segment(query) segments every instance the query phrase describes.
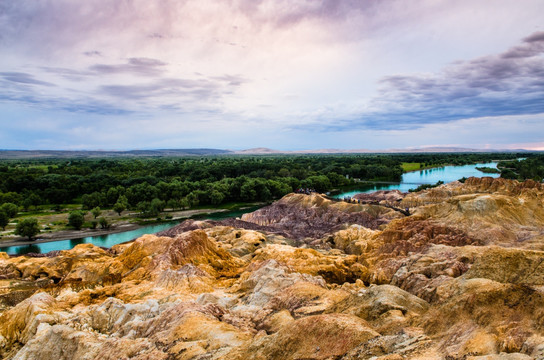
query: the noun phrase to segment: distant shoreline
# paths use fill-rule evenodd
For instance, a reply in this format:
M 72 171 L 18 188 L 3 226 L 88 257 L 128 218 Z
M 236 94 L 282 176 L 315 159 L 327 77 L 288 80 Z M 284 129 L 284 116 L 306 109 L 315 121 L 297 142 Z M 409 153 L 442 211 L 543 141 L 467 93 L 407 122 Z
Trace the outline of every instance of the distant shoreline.
M 0 160 L 23 160 L 34 159 L 41 160 L 77 158 L 82 159 L 117 158 L 144 158 L 167 157 L 188 157 L 211 156 L 230 156 L 249 155 L 253 156 L 282 155 L 310 155 L 315 154 L 324 155 L 353 154 L 357 155 L 390 154 L 407 154 L 478 153 L 539 153 L 543 151 L 522 149 L 479 149 L 455 147 L 423 147 L 410 149 L 384 149 L 380 150 L 358 149 L 319 149 L 297 150 L 280 150 L 264 148 L 257 148 L 241 150 L 236 150 L 205 148 L 171 149 L 113 150 L 35 150 L 13 149 L 0 149 Z
M 26 238 L 21 237 L 17 239 L 10 239 L 6 241 L 0 241 L 0 247 L 22 246 L 66 240 L 75 240 L 92 236 L 101 236 L 124 232 L 138 229 L 147 226 L 134 223 L 125 223 L 123 224 L 118 224 L 109 229 L 102 229 L 66 230 L 62 230 L 50 233 L 46 233 L 38 234 L 36 240 L 29 240 Z
M 61 230 L 49 233 L 41 233 L 36 236 L 36 240 L 29 241 L 27 238 L 22 237 L 6 239 L 7 240 L 0 239 L 0 247 L 23 246 L 59 241 L 81 239 L 86 237 L 107 235 L 135 230 L 152 224 L 181 221 L 198 215 L 209 214 L 228 211 L 224 209 L 200 209 L 198 210 L 188 210 L 181 212 L 183 216 L 178 216 L 174 218 L 159 222 L 149 222 L 149 224 L 143 224 L 124 222 L 113 224 L 110 229 L 93 229 L 71 230 Z

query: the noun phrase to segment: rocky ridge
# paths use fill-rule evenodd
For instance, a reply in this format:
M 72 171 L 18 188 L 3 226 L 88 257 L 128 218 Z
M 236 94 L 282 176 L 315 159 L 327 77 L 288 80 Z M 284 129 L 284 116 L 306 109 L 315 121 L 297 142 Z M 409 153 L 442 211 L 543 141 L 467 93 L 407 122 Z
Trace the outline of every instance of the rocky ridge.
M 87 244 L 41 257 L 10 257 L 0 252 L 0 358 L 14 359 L 385 359 L 544 359 L 544 187 L 539 183 L 487 178 L 470 178 L 463 184 L 456 182 L 413 194 L 380 194 L 368 204 L 335 202 L 318 195 L 291 194 L 264 209 L 244 216 L 241 220 L 185 222 L 166 232 L 142 237 L 106 250 Z M 410 207 L 411 216 L 405 216 L 386 207 L 393 200 L 398 207 Z

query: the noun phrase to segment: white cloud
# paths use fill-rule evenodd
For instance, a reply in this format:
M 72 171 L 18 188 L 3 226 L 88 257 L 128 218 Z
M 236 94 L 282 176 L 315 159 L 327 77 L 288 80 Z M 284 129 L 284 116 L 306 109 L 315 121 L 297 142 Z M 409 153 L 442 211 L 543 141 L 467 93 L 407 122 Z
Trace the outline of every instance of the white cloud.
M 379 79 L 400 74 L 421 79 L 421 72 L 437 75 L 448 64 L 503 52 L 531 33 L 540 30 L 544 3 L 540 1 L 525 1 L 522 5 L 509 1 L 343 1 L 331 0 L 294 2 L 289 0 L 173 1 L 151 2 L 147 1 L 115 2 L 100 0 L 80 2 L 57 0 L 0 2 L 0 72 L 6 73 L 0 91 L 1 124 L 16 120 L 22 126 L 2 138 L 6 146 L 47 147 L 123 148 L 179 145 L 244 148 L 263 145 L 282 148 L 358 147 L 361 136 L 370 134 L 381 141 L 375 148 L 391 147 L 398 141 L 394 131 L 360 130 L 336 134 L 335 129 L 351 130 L 358 115 L 395 106 L 411 109 L 405 98 L 380 103 L 388 94 L 378 93 Z M 37 135 L 23 130 L 30 127 L 36 117 L 45 123 L 57 124 L 61 118 L 63 125 Z M 397 116 L 390 128 L 409 129 L 413 125 Z M 99 134 L 104 125 L 113 130 L 105 134 Z

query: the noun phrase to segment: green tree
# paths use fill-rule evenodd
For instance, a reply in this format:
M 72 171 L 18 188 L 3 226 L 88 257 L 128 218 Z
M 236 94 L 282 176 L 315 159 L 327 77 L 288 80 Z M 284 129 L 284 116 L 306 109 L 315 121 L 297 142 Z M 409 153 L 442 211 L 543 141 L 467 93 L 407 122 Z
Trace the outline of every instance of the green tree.
M 11 191 L 10 191 L 6 193 L 0 193 L 0 203 L 12 203 L 16 204 L 20 203 L 21 199 L 21 195 L 15 192 Z
M 286 168 L 281 168 L 278 172 L 278 176 L 283 177 L 289 177 L 290 175 L 290 173 L 288 169 Z
M 255 187 L 255 183 L 253 180 L 249 180 L 249 181 L 242 185 L 240 191 L 240 196 L 242 200 L 247 201 L 253 201 L 255 200 L 257 196 L 257 191 L 253 188 Z
M 4 231 L 5 229 L 5 228 L 9 223 L 9 218 L 7 214 L 2 210 L 0 208 L 0 228 L 1 226 Z
M 31 239 L 36 235 L 40 233 L 40 229 L 36 218 L 25 218 L 18 223 L 16 227 L 15 234 L 18 235 L 28 237 L 29 240 L 33 240 Z
M 121 216 L 121 214 L 125 209 L 126 211 L 126 204 L 118 201 L 118 202 L 115 203 L 113 207 L 113 210 L 118 213 L 119 216 Z
M 25 212 L 29 210 L 30 206 L 32 205 L 31 201 L 32 200 L 27 197 L 21 201 L 23 209 Z
M 100 207 L 96 206 L 98 207 L 93 208 L 91 211 L 91 212 L 94 217 L 95 220 L 99 215 L 100 217 L 101 211 Z
M 35 210 L 42 202 L 42 199 L 37 194 L 33 193 L 32 192 L 28 198 L 29 199 L 32 206 L 34 206 Z
M 140 211 L 140 215 L 143 216 L 149 215 L 150 211 L 150 202 L 146 201 L 142 201 L 138 203 L 136 207 Z
M 268 184 L 268 185 L 272 194 L 272 196 L 278 198 L 283 196 L 291 192 L 292 188 L 287 184 L 280 181 L 270 180 L 269 179 Z
M 85 214 L 80 211 L 74 211 L 69 214 L 68 220 L 68 224 L 78 230 L 80 230 L 84 222 L 84 215 Z
M 12 218 L 16 216 L 18 212 L 18 207 L 16 204 L 10 203 L 5 203 L 3 204 L 2 204 L 1 208 L 8 216 L 8 217 Z
M 189 204 L 190 207 L 193 207 L 198 205 L 199 203 L 199 198 L 196 192 L 190 192 L 185 198 Z
M 94 192 L 90 194 L 84 194 L 81 199 L 83 208 L 86 209 L 91 209 L 97 207 L 98 207 L 102 204 L 106 203 L 106 197 L 103 193 L 99 192 Z
M 107 229 L 111 226 L 110 225 L 106 218 L 102 217 L 99 218 L 99 223 L 102 229 Z
M 210 194 L 210 200 L 212 204 L 217 205 L 223 202 L 225 195 L 221 192 L 217 190 L 212 190 L 212 191 Z
M 154 216 L 158 214 L 162 211 L 163 211 L 165 206 L 165 202 L 157 198 L 155 198 L 151 201 L 150 206 L 150 215 L 152 215 Z
M 308 183 L 308 187 L 312 188 L 319 192 L 324 192 L 331 188 L 331 183 L 328 177 L 324 175 L 320 175 L 318 176 L 311 176 L 306 179 L 306 183 Z
M 125 190 L 123 186 L 118 186 L 114 187 L 110 187 L 106 193 L 106 202 L 107 202 L 109 206 L 117 202 L 121 195 L 122 197 L 125 192 Z
M 181 208 L 181 203 L 179 199 L 169 199 L 167 202 L 167 207 L 171 208 L 172 210 L 176 210 Z
M 190 205 L 188 200 L 186 197 L 181 199 L 180 200 L 179 202 L 180 208 L 184 210 L 184 209 L 189 208 Z
M 146 182 L 140 184 L 134 185 L 130 187 L 126 190 L 126 195 L 128 202 L 131 206 L 137 205 L 138 202 L 145 201 L 150 201 L 158 196 L 158 192 L 155 186 L 150 185 L 150 184 Z
M 123 204 L 127 207 L 128 207 L 129 202 L 126 196 L 122 195 L 120 195 L 117 200 L 118 203 L 122 203 Z

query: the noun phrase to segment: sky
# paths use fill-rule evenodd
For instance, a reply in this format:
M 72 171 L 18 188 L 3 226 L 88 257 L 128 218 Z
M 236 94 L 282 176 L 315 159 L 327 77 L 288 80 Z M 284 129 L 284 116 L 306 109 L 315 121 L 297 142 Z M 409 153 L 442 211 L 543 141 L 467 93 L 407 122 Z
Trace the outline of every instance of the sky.
M 84 0 L 0 0 L 0 149 L 128 150 L 132 149 L 211 148 L 238 150 L 259 147 L 283 150 L 327 149 L 400 149 L 438 146 L 498 149 L 544 149 L 544 1 L 540 0 L 228 0 Z

